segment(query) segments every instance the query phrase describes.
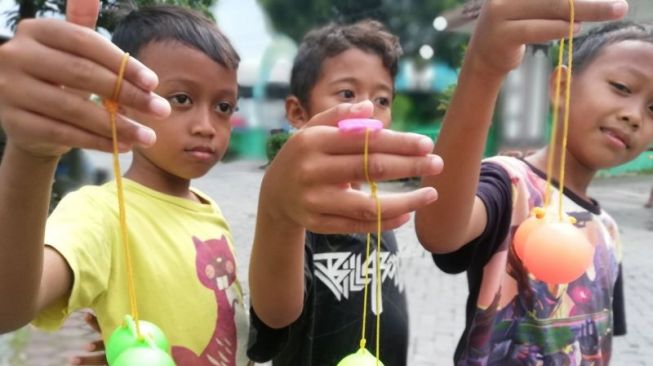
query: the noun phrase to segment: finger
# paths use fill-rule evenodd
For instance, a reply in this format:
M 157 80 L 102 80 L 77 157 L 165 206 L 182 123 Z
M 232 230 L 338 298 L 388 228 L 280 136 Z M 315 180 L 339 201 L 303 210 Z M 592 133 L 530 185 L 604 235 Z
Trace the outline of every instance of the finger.
M 318 212 L 322 214 L 327 214 L 364 222 L 376 222 L 377 218 L 377 202 L 367 192 L 351 190 L 336 192 L 332 191 L 325 195 L 323 199 L 308 205 L 309 210 L 315 208 L 314 212 Z M 437 200 L 437 191 L 431 187 L 424 187 L 413 191 L 400 193 L 382 194 L 378 196 L 381 208 L 381 221 L 390 220 L 405 215 L 425 206 Z
M 18 53 L 18 61 L 28 73 L 42 80 L 58 85 L 64 85 L 68 88 L 72 88 L 99 95 L 109 99 L 113 97 L 117 76 L 114 72 L 99 64 L 84 58 L 50 48 L 35 44 L 29 52 Z M 120 104 L 157 117 L 166 117 L 170 112 L 170 106 L 167 100 L 150 91 L 146 91 L 126 80 L 122 83 L 118 100 Z M 48 60 L 49 67 L 45 68 L 33 60 Z M 57 70 L 53 74 L 52 70 Z
M 532 44 L 543 43 L 553 40 L 556 40 L 569 37 L 569 22 L 558 20 L 521 20 L 510 22 L 506 27 L 504 40 L 508 42 Z M 574 23 L 574 33 L 578 33 L 581 28 L 580 23 Z
M 70 365 L 92 366 L 103 365 L 107 365 L 107 361 L 106 356 L 103 352 L 99 354 L 74 356 L 70 360 Z
M 305 183 L 335 183 L 368 181 L 368 177 L 375 181 L 380 181 L 407 178 L 429 176 L 439 174 L 443 168 L 443 161 L 439 156 L 432 154 L 424 156 L 407 156 L 380 154 L 368 154 L 366 169 L 363 155 L 348 155 L 328 156 L 323 162 L 316 164 L 307 164 L 301 168 Z
M 374 233 L 377 231 L 377 221 L 364 221 L 354 220 L 338 216 L 326 215 L 320 215 L 313 221 L 306 226 L 307 230 L 321 234 L 363 233 L 369 232 Z M 401 226 L 410 220 L 410 214 L 406 214 L 401 216 L 381 221 L 381 230 L 386 231 L 395 229 Z
M 78 95 L 56 86 L 25 77 L 20 83 L 15 83 L 17 91 L 8 96 L 13 104 L 34 113 L 63 122 L 104 138 L 112 138 L 109 112 L 103 107 L 89 100 L 82 99 Z M 154 131 L 118 113 L 116 120 L 117 135 L 120 141 L 131 144 L 137 143 L 150 147 L 155 141 L 156 137 Z M 23 98 L 20 96 L 30 94 L 30 98 Z
M 98 332 L 101 332 L 97 317 L 92 313 L 86 313 L 84 317 L 85 322 L 93 329 Z M 104 344 L 102 344 L 102 349 L 104 349 Z
M 377 222 L 377 201 L 371 197 L 370 193 L 351 189 L 344 190 L 326 189 L 311 196 L 304 197 L 303 205 L 311 215 L 307 215 L 309 219 L 307 225 L 320 226 L 318 222 L 311 222 L 311 218 L 319 217 L 326 215 L 359 222 L 362 226 Z M 437 200 L 437 191 L 432 187 L 425 187 L 408 192 L 400 193 L 382 194 L 378 196 L 381 208 L 381 221 L 393 220 L 404 216 Z
M 31 36 L 40 43 L 49 47 L 84 58 L 103 66 L 117 75 L 124 53 L 119 48 L 97 33 L 87 28 L 53 19 L 44 19 L 32 20 L 28 19 L 19 23 L 16 34 L 19 38 L 23 33 Z M 158 84 L 158 78 L 155 73 L 131 56 L 125 70 L 125 80 L 148 91 L 155 89 Z
M 99 12 L 100 4 L 99 0 L 68 0 L 66 4 L 66 21 L 82 26 L 94 29 Z
M 7 131 L 7 136 L 11 136 L 24 146 L 29 146 L 36 150 L 42 145 L 56 145 L 92 149 L 107 152 L 113 151 L 113 147 L 111 139 L 105 138 L 89 132 L 28 111 L 12 108 L 4 108 L 2 114 L 3 128 Z M 131 147 L 129 143 L 119 142 L 119 152 L 128 151 Z M 11 123 L 11 121 L 20 121 L 20 123 Z M 47 140 L 47 144 L 42 142 Z
M 105 345 L 103 341 L 104 340 L 99 339 L 88 344 L 87 345 L 86 347 L 87 351 L 91 352 L 104 351 L 105 349 Z
M 331 127 L 315 126 L 315 127 L 302 129 L 296 133 L 291 139 L 306 139 L 306 141 L 299 142 L 304 144 L 312 149 L 317 149 L 329 154 L 363 154 L 365 147 L 365 131 L 351 132 L 346 132 L 340 131 Z M 370 132 L 368 140 L 368 153 L 379 153 L 409 155 L 425 155 L 433 151 L 433 140 L 421 134 L 400 132 L 385 129 L 378 131 Z
M 352 104 L 346 103 L 340 104 L 313 116 L 303 128 L 320 125 L 336 126 L 339 121 L 349 118 L 370 118 L 373 114 L 374 106 L 372 102 L 367 100 Z
M 505 6 L 504 11 L 508 19 L 516 20 L 523 19 L 547 19 L 570 20 L 571 12 L 570 0 L 564 0 L 542 1 L 537 0 L 525 1 L 519 0 L 517 1 L 508 1 L 502 2 L 500 6 Z M 628 11 L 628 3 L 623 0 L 574 0 L 573 5 L 575 21 L 606 21 L 619 19 L 625 16 Z

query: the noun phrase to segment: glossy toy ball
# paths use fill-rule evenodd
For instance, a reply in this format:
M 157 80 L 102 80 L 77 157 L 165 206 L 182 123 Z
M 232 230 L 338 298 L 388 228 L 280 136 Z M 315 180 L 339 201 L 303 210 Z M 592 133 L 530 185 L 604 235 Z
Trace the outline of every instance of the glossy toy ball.
M 377 361 L 375 356 L 371 354 L 368 350 L 364 348 L 360 348 L 357 352 L 349 355 L 344 358 L 339 362 L 337 366 L 377 366 Z M 383 366 L 383 364 L 380 360 L 378 363 L 379 366 Z
M 535 207 L 532 211 L 530 217 L 525 220 L 520 224 L 515 233 L 512 241 L 514 249 L 517 256 L 521 261 L 523 254 L 523 249 L 530 234 L 544 223 L 546 222 L 545 216 L 546 212 L 544 208 L 540 207 Z
M 174 361 L 170 355 L 158 348 L 146 346 L 138 347 L 130 348 L 121 353 L 114 363 L 108 363 L 112 366 L 175 366 Z
M 594 247 L 580 230 L 570 223 L 558 222 L 547 222 L 529 235 L 523 248 L 522 261 L 529 272 L 537 279 L 550 284 L 563 284 L 571 282 L 577 279 L 585 272 L 592 262 L 594 254 Z
M 140 329 L 143 339 L 138 339 L 135 326 L 135 322 L 131 316 L 126 316 L 123 324 L 115 330 L 108 340 L 106 350 L 107 361 L 111 366 L 116 361 L 121 354 L 127 350 L 135 347 L 144 348 L 146 347 L 157 348 L 167 354 L 170 350 L 170 345 L 163 331 L 151 322 L 139 320 Z
M 545 222 L 545 219 L 533 216 L 528 218 L 521 223 L 517 229 L 515 233 L 512 241 L 516 255 L 521 260 L 523 260 L 523 255 L 526 244 L 528 239 L 533 232 L 542 226 Z

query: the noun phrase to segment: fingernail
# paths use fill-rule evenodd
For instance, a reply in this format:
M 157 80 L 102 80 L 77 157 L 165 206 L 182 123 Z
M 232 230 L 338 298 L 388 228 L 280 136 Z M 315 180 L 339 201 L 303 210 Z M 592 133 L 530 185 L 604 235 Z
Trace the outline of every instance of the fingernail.
M 82 361 L 78 358 L 72 358 L 70 362 L 71 362 L 71 364 L 75 365 L 79 365 L 81 362 Z
M 628 9 L 628 5 L 627 2 L 623 1 L 617 1 L 612 4 L 612 8 L 613 14 L 617 16 L 621 16 L 625 15 Z
M 433 150 L 434 145 L 432 140 L 430 138 L 424 137 L 419 139 L 418 146 L 421 152 L 422 151 L 429 152 Z
M 439 156 L 435 155 L 437 156 L 432 156 L 430 162 L 430 168 L 434 170 L 440 169 L 443 165 L 443 161 L 442 160 Z
M 433 188 L 430 188 L 425 195 L 428 202 L 432 202 L 437 200 L 438 196 L 438 195 L 437 191 Z
M 365 109 L 370 107 L 368 106 L 372 104 L 371 101 L 367 100 L 366 100 L 364 101 L 363 101 L 353 105 L 351 109 L 351 112 L 356 113 L 362 112 Z M 373 104 L 372 107 L 373 109 Z
M 153 93 L 149 105 L 150 110 L 160 117 L 166 117 L 170 114 L 171 110 L 170 104 L 167 100 Z
M 146 145 L 146 146 L 150 146 L 154 144 L 156 140 L 156 136 L 155 132 L 151 129 L 146 127 L 140 127 L 137 131 L 137 137 L 138 141 Z
M 138 81 L 140 85 L 148 90 L 153 90 L 158 84 L 158 78 L 156 74 L 152 71 L 148 69 L 143 69 L 138 72 Z
M 86 345 L 86 349 L 89 351 L 91 351 L 95 350 L 95 345 L 91 343 Z

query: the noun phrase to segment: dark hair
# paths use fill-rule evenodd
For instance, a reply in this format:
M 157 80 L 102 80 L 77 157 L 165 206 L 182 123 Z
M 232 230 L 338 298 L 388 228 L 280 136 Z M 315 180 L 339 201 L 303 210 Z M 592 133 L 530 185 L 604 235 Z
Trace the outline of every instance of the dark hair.
M 325 59 L 336 56 L 350 49 L 357 49 L 378 55 L 392 78 L 394 80 L 398 70 L 398 59 L 403 54 L 398 37 L 388 32 L 380 22 L 373 20 L 363 20 L 352 24 L 342 25 L 333 23 L 313 30 L 306 34 L 301 43 L 291 71 L 290 93 L 298 98 L 301 103 L 306 105 L 312 89 L 320 77 L 323 63 Z
M 630 40 L 634 40 L 646 42 L 653 44 L 653 25 L 649 24 L 645 24 L 628 21 L 621 21 L 617 22 L 610 22 L 592 29 L 586 34 L 578 37 L 574 39 L 574 51 L 573 68 L 577 73 L 583 71 L 584 67 L 591 63 L 606 46 L 623 41 Z
M 219 64 L 231 70 L 237 70 L 240 58 L 229 41 L 213 22 L 200 13 L 190 9 L 178 6 L 159 5 L 146 7 L 130 12 L 115 28 L 112 38 L 113 43 L 136 58 L 143 47 L 153 42 L 179 42 L 202 52 Z

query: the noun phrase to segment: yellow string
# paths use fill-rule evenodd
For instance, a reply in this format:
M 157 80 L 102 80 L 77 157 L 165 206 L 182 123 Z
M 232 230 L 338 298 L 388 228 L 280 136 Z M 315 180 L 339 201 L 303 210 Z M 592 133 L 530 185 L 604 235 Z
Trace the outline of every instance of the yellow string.
M 381 202 L 378 196 L 378 188 L 376 183 L 371 178 L 369 174 L 369 135 L 370 129 L 366 129 L 365 133 L 364 156 L 364 171 L 367 183 L 369 184 L 371 192 L 371 197 L 375 200 L 377 213 L 377 227 L 376 250 L 376 299 L 377 307 L 381 307 L 381 279 L 380 272 L 381 230 Z M 360 343 L 360 348 L 364 349 L 366 345 L 366 330 L 368 291 L 368 269 L 369 265 L 368 261 L 370 256 L 371 238 L 371 233 L 367 233 L 366 252 L 364 263 L 364 295 L 363 310 L 362 333 Z M 378 366 L 380 361 L 380 308 L 377 308 L 376 321 L 376 365 Z
M 568 138 L 568 133 L 571 98 L 571 80 L 572 74 L 573 52 L 574 24 L 575 17 L 574 0 L 569 0 L 570 6 L 570 24 L 569 31 L 568 54 L 566 75 L 567 79 L 565 97 L 565 110 L 563 126 L 563 137 L 561 149 L 560 175 L 559 184 L 559 203 L 558 208 L 559 220 L 562 222 L 564 218 L 563 215 L 563 195 L 565 176 L 566 154 L 566 150 Z
M 575 14 L 574 0 L 569 0 L 570 8 L 570 24 L 569 28 L 568 43 L 564 38 L 560 40 L 560 46 L 558 54 L 558 66 L 557 70 L 559 70 L 563 64 L 563 56 L 565 45 L 568 49 L 566 75 L 565 96 L 565 108 L 563 122 L 563 136 L 560 148 L 558 211 L 559 220 L 564 222 L 564 213 L 563 208 L 566 156 L 571 98 L 570 94 L 571 90 L 571 84 L 573 57 L 573 45 Z M 561 86 L 561 74 L 559 71 L 556 76 L 556 84 L 552 125 L 552 131 L 550 139 L 547 164 L 547 179 L 545 189 L 544 207 L 548 207 L 550 203 L 551 182 L 553 171 L 553 162 L 555 155 L 559 118 L 559 98 Z
M 124 249 L 127 272 L 128 292 L 132 317 L 133 317 L 135 324 L 137 339 L 142 339 L 139 322 L 138 309 L 134 280 L 133 268 L 128 237 L 124 193 L 119 158 L 119 152 L 117 136 L 116 117 L 119 108 L 118 99 L 121 88 L 125 70 L 129 57 L 129 53 L 125 53 L 122 59 L 112 98 L 111 100 L 105 100 L 104 105 L 109 113 L 111 127 L 113 148 L 113 169 L 116 185 L 119 209 L 120 231 Z

